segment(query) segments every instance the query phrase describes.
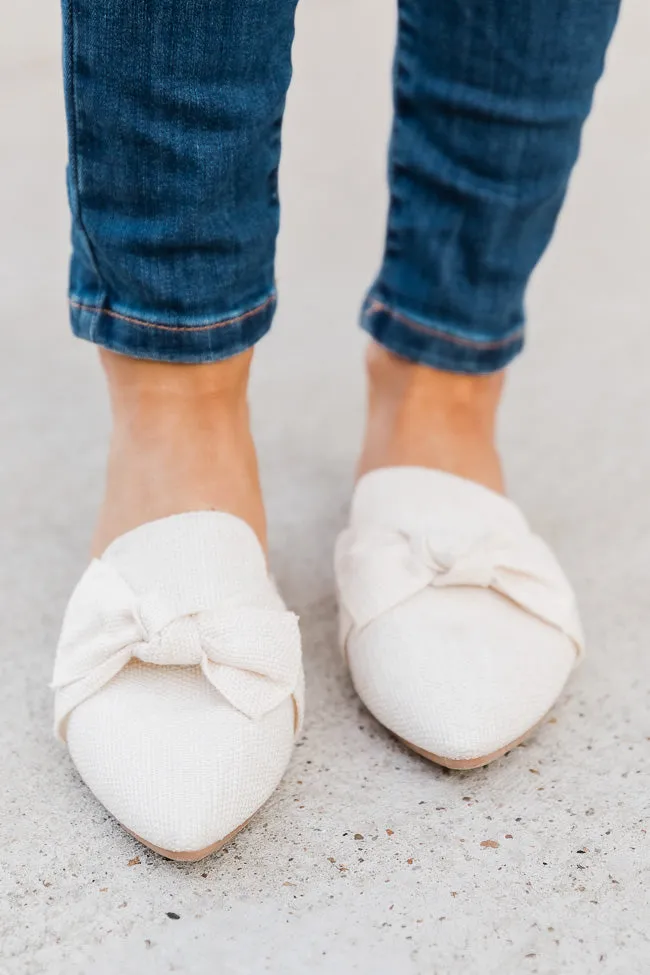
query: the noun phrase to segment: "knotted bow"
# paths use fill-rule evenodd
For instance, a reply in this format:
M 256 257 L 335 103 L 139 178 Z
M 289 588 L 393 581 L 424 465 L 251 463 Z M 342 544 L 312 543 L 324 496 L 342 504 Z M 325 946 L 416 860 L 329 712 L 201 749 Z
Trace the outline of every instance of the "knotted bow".
M 104 686 L 133 659 L 160 666 L 199 666 L 207 680 L 238 710 L 252 719 L 260 718 L 296 692 L 301 672 L 300 638 L 297 616 L 285 610 L 244 606 L 226 607 L 221 611 L 198 607 L 173 605 L 155 592 L 138 597 L 116 569 L 107 562 L 94 560 L 78 585 L 67 612 L 58 649 L 52 685 L 57 691 L 56 726 L 60 736 L 66 718 L 74 708 Z
M 346 530 L 340 537 L 337 548 L 337 573 L 342 602 L 350 618 L 350 625 L 359 629 L 426 588 L 469 587 L 491 589 L 541 620 L 565 633 L 574 643 L 578 652 L 582 650 L 583 638 L 573 593 L 556 559 L 541 538 L 533 534 L 511 535 L 486 535 L 455 551 L 446 550 L 433 530 L 410 534 L 406 532 L 366 528 Z

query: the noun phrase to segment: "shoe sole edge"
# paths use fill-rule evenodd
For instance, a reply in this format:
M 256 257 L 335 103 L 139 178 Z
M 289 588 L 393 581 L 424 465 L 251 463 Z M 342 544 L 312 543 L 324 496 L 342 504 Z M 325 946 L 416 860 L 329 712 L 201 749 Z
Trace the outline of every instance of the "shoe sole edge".
M 455 759 L 437 755 L 422 748 L 397 735 L 395 737 L 412 751 L 438 765 L 453 770 L 469 770 L 483 767 L 502 757 L 511 750 L 518 746 L 538 729 L 548 716 L 549 711 L 525 732 L 506 745 L 487 755 L 466 759 Z
M 221 850 L 238 834 L 247 826 L 252 817 L 250 817 L 234 829 L 224 838 L 200 850 L 194 851 L 173 851 L 158 846 L 148 841 L 122 824 L 122 828 L 140 843 L 157 854 L 169 860 L 190 863 L 197 862 Z

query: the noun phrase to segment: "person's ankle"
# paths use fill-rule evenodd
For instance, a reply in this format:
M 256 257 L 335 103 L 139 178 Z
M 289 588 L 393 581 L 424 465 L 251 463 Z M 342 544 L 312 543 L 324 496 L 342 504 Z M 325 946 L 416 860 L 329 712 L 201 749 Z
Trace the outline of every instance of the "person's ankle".
M 162 411 L 171 413 L 186 408 L 195 409 L 202 401 L 206 408 L 206 416 L 212 419 L 219 416 L 240 413 L 247 416 L 247 390 L 252 354 L 252 349 L 224 361 L 202 364 L 182 364 L 133 359 L 101 348 L 100 359 L 106 376 L 114 423 L 119 423 L 123 417 L 131 422 L 137 417 L 145 421 L 148 416 L 154 419 Z
M 192 366 L 133 360 L 103 350 L 101 357 L 107 377 L 113 417 L 106 493 L 93 544 L 93 554 L 100 554 L 115 537 L 147 521 L 195 510 L 218 510 L 238 516 L 250 524 L 264 547 L 266 543 L 266 527 L 254 446 L 250 430 L 246 390 L 252 352 L 218 363 Z
M 423 466 L 446 471 L 478 482 L 496 491 L 504 491 L 502 470 L 495 442 L 496 417 L 504 379 L 503 372 L 479 377 L 441 371 L 401 358 L 372 342 L 367 352 L 368 409 L 365 438 L 357 472 L 359 477 L 374 469 L 390 466 Z

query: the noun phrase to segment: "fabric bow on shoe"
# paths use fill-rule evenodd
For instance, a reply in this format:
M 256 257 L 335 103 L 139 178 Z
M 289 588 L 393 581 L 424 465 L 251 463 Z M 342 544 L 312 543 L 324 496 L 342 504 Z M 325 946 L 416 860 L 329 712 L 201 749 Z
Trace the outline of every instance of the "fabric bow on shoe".
M 297 616 L 287 611 L 247 606 L 224 606 L 223 610 L 187 605 L 173 605 L 156 593 L 138 596 L 114 567 L 100 560 L 94 560 L 77 587 L 63 625 L 52 685 L 58 691 L 55 719 L 57 733 L 63 738 L 65 719 L 75 707 L 101 689 L 133 660 L 159 666 L 199 666 L 207 680 L 238 710 L 252 719 L 258 719 L 295 693 L 300 677 L 300 638 Z
M 426 588 L 471 587 L 489 589 L 508 599 L 532 615 L 563 632 L 572 640 L 578 653 L 582 652 L 583 638 L 573 594 L 566 585 L 562 571 L 549 548 L 538 536 L 531 534 L 520 536 L 485 535 L 452 552 L 441 543 L 439 532 L 426 530 L 410 534 L 403 531 L 373 528 L 345 530 L 340 537 L 337 548 L 337 573 L 342 602 L 352 625 L 359 629 Z

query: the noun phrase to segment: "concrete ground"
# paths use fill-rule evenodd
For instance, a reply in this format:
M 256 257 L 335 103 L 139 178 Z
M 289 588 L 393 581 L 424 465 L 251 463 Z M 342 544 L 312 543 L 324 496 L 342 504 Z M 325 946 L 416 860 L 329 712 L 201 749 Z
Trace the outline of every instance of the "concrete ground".
M 379 258 L 385 200 L 383 151 L 389 122 L 389 66 L 393 8 L 376 0 L 306 0 L 301 9 L 284 158 L 284 219 L 278 274 L 282 297 L 275 333 L 260 346 L 253 398 L 269 508 L 275 571 L 304 624 L 309 714 L 303 739 L 279 792 L 226 852 L 198 865 L 170 864 L 142 848 L 119 828 L 84 788 L 51 732 L 50 669 L 62 608 L 82 568 L 101 485 L 107 430 L 106 404 L 93 349 L 68 336 L 64 295 L 67 253 L 63 125 L 56 4 L 24 0 L 5 9 L 0 40 L 0 540 L 0 680 L 2 788 L 0 795 L 1 975 L 97 975 L 367 973 L 374 975 L 538 975 L 647 972 L 650 964 L 647 909 L 650 629 L 650 458 L 647 452 L 650 252 L 648 0 L 627 0 L 560 230 L 531 290 L 529 350 L 513 370 L 501 432 L 512 494 L 555 546 L 577 586 L 590 639 L 590 655 L 550 720 L 527 745 L 483 772 L 448 774 L 407 752 L 371 719 L 357 701 L 336 650 L 331 548 L 347 505 L 362 413 L 361 336 L 354 326 L 358 303 Z

